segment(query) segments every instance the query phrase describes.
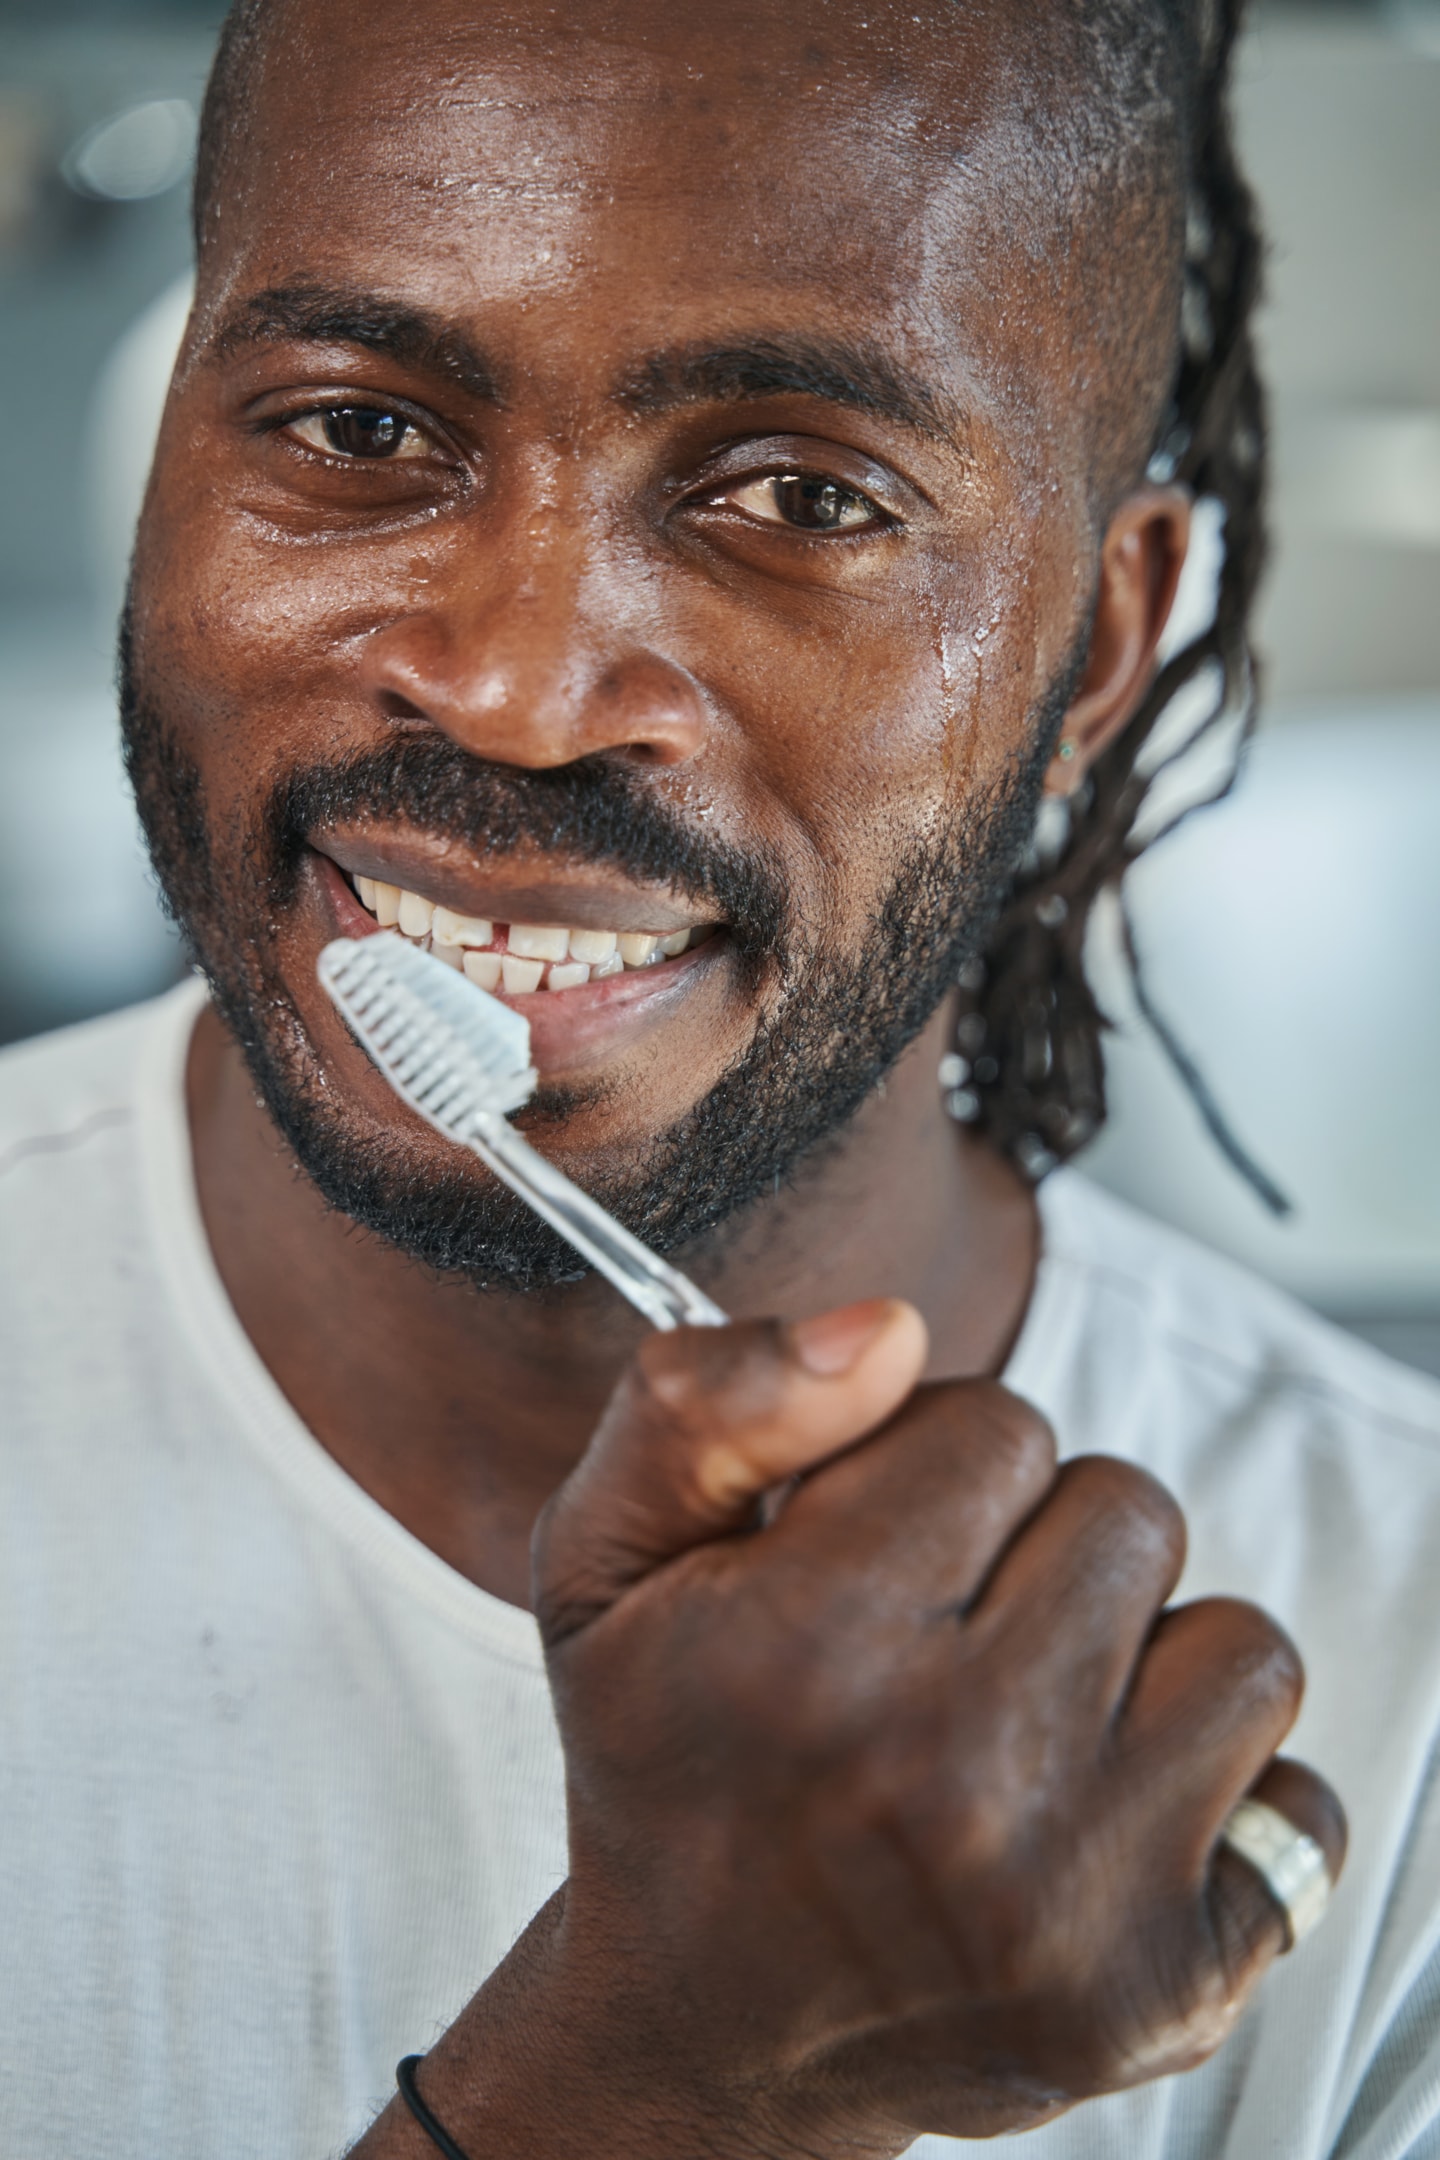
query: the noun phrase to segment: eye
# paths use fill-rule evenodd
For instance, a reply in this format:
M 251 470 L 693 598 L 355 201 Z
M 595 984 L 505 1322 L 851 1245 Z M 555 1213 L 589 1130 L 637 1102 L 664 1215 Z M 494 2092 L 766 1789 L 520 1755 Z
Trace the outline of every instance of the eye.
M 813 533 L 852 531 L 884 522 L 884 514 L 868 497 L 833 480 L 815 474 L 791 473 L 774 475 L 742 483 L 713 499 L 759 520 Z
M 373 461 L 410 460 L 429 456 L 434 448 L 426 437 L 402 415 L 385 408 L 364 405 L 331 406 L 298 416 L 288 424 L 288 433 L 309 448 L 346 459 Z

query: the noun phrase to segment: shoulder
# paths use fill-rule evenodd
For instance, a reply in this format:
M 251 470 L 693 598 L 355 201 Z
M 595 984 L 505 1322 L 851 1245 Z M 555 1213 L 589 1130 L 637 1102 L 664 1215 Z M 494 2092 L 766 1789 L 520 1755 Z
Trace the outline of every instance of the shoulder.
M 156 1164 L 169 1162 L 183 1128 L 183 1067 L 186 1043 L 204 992 L 194 980 L 158 999 L 0 1052 L 0 1312 L 0 1358 L 14 1381 L 17 1361 L 34 1370 L 44 1342 L 50 1355 L 80 1340 L 102 1310 L 113 1319 L 121 1284 L 135 1291 L 151 1256 L 156 1210 Z
M 12 1195 L 45 1179 L 47 1171 L 81 1155 L 91 1161 L 114 1148 L 115 1139 L 133 1128 L 156 1057 L 189 1026 L 202 994 L 197 983 L 186 981 L 164 997 L 0 1050 L 0 1191 Z
M 1208 1421 L 1245 1412 L 1247 1425 L 1319 1443 L 1325 1435 L 1364 1435 L 1371 1444 L 1388 1442 L 1419 1471 L 1422 1462 L 1440 1477 L 1440 1383 L 1381 1354 L 1234 1262 L 1128 1206 L 1075 1172 L 1060 1172 L 1046 1184 L 1042 1198 L 1045 1262 L 1084 1313 L 1082 1356 L 1127 1372 L 1131 1386 L 1143 1376 L 1153 1385 L 1178 1389 Z

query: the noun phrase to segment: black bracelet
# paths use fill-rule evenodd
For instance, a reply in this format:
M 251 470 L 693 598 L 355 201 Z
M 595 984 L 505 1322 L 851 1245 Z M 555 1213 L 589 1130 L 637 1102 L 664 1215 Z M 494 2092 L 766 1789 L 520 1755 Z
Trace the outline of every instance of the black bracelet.
M 417 2055 L 408 2055 L 396 2067 L 396 2079 L 399 2092 L 413 2116 L 447 2160 L 468 2160 L 465 2154 L 431 2112 L 418 2091 L 415 2072 L 423 2058 Z

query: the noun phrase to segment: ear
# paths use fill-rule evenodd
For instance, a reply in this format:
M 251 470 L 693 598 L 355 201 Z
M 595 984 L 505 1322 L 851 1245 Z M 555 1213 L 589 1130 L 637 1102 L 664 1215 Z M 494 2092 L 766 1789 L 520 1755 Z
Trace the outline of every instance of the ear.
M 1074 792 L 1091 764 L 1132 718 L 1153 679 L 1156 650 L 1175 596 L 1189 538 L 1191 499 L 1184 489 L 1147 485 L 1126 496 L 1114 513 L 1102 546 L 1098 588 L 1088 661 L 1078 693 L 1070 707 L 1044 785 L 1046 794 L 1063 797 Z

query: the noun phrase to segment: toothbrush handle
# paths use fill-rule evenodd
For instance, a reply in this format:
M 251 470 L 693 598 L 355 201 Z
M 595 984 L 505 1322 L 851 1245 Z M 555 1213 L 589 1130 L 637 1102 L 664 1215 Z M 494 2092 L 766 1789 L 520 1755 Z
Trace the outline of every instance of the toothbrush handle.
M 602 1273 L 658 1329 L 669 1330 L 682 1325 L 723 1326 L 729 1317 L 686 1276 L 663 1261 L 534 1148 L 506 1119 L 494 1114 L 477 1118 L 469 1143 L 491 1169 Z

